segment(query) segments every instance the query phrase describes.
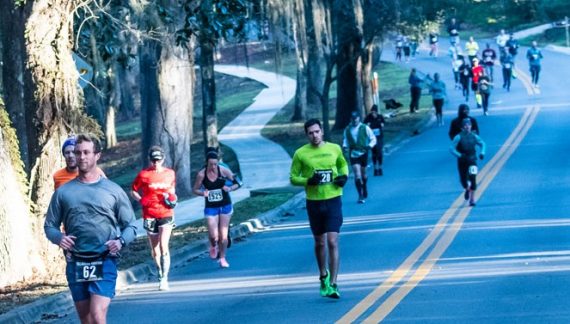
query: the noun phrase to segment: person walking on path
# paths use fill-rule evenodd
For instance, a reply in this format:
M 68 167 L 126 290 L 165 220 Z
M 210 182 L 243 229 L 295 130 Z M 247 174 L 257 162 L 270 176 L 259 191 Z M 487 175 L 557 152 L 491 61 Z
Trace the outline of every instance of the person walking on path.
M 506 53 L 501 61 L 502 66 L 503 84 L 503 88 L 507 90 L 508 91 L 510 91 L 511 84 L 511 80 L 513 77 L 514 58 L 510 53 Z
M 206 154 L 206 166 L 198 171 L 192 192 L 198 196 L 203 196 L 205 201 L 204 213 L 207 223 L 210 245 L 209 252 L 210 258 L 215 259 L 219 258 L 219 265 L 223 268 L 228 268 L 229 264 L 226 258 L 226 252 L 228 244 L 228 232 L 230 220 L 233 213 L 233 206 L 231 201 L 230 192 L 236 190 L 240 187 L 240 183 L 235 178 L 231 170 L 219 164 L 219 157 L 216 151 L 208 151 Z
M 488 43 L 487 42 L 486 47 L 481 54 L 482 58 L 485 72 L 485 74 L 489 76 L 490 80 L 493 81 L 493 73 L 495 62 L 495 61 L 497 57 L 495 50 L 491 48 L 490 44 Z
M 500 57 L 501 57 L 507 53 L 507 51 L 506 47 L 510 37 L 509 36 L 505 31 L 504 29 L 501 29 L 499 34 L 500 35 L 496 36 L 496 43 L 499 49 L 499 53 Z
M 309 142 L 295 151 L 290 170 L 290 181 L 293 185 L 305 187 L 306 195 L 306 204 L 310 227 L 314 238 L 314 249 L 320 276 L 320 296 L 338 299 L 340 295 L 337 284 L 337 279 L 339 267 L 339 252 L 338 239 L 343 220 L 341 196 L 348 177 L 348 167 L 341 148 L 336 144 L 323 141 L 323 133 L 320 121 L 316 119 L 311 119 L 304 123 L 304 130 Z M 328 251 L 328 270 L 327 267 L 327 249 Z
M 484 115 L 488 115 L 489 104 L 489 100 L 491 93 L 492 88 L 492 84 L 488 76 L 484 74 L 480 78 L 478 84 L 478 92 L 481 96 L 481 104 L 483 109 Z
M 479 79 L 484 75 L 484 71 L 483 67 L 479 64 L 479 60 L 475 57 L 472 62 L 473 65 L 471 69 L 471 87 L 472 91 L 476 93 L 476 97 L 477 107 L 480 108 L 482 104 L 479 99 L 478 96 L 480 96 L 480 93 L 478 92 L 479 88 Z
M 45 234 L 49 241 L 63 249 L 66 257 L 66 279 L 81 323 L 105 323 L 110 303 L 115 294 L 117 274 L 117 260 L 120 250 L 135 239 L 136 234 L 135 217 L 129 198 L 121 187 L 101 175 L 97 170 L 97 163 L 101 154 L 101 146 L 99 140 L 90 135 L 82 134 L 77 136 L 74 153 L 77 160 L 78 176 L 56 190 L 51 199 L 46 216 L 44 227 Z M 62 223 L 66 232 L 60 230 Z
M 465 51 L 467 54 L 469 58 L 470 63 L 473 64 L 474 59 L 476 58 L 479 51 L 479 47 L 478 43 L 474 40 L 473 36 L 471 36 L 465 46 Z
M 451 18 L 450 22 L 447 28 L 447 33 L 448 31 L 450 43 L 452 46 L 459 43 L 459 34 L 460 26 L 456 19 L 457 18 Z
M 54 173 L 52 177 L 54 182 L 54 190 L 58 189 L 59 187 L 77 177 L 79 173 L 77 165 L 77 161 L 74 152 L 76 141 L 76 136 L 69 136 L 64 142 L 62 146 L 62 153 L 64 157 L 66 166 L 63 168 L 58 170 Z M 105 177 L 105 173 L 97 166 L 97 171 L 101 176 Z
M 455 43 L 454 45 L 450 46 L 448 52 L 451 59 L 451 63 L 455 84 L 455 89 L 461 89 L 460 80 L 460 76 L 459 69 L 463 63 L 463 55 L 459 43 Z
M 383 176 L 383 142 L 384 134 L 383 129 L 385 122 L 385 117 L 378 113 L 378 105 L 373 105 L 369 114 L 364 118 L 364 124 L 368 125 L 374 134 L 376 139 L 376 144 L 372 149 L 371 153 L 374 171 L 374 176 Z
M 415 68 L 412 68 L 408 80 L 409 85 L 410 83 L 410 91 L 411 97 L 410 106 L 410 113 L 414 113 L 418 111 L 419 107 L 422 89 L 422 84 L 423 80 L 418 76 Z
M 360 122 L 360 114 L 355 111 L 351 114 L 351 122 L 345 129 L 343 139 L 343 150 L 347 151 L 354 174 L 356 188 L 359 196 L 358 203 L 364 203 L 366 198 L 368 197 L 367 182 L 368 151 L 372 149 L 376 144 L 376 138 L 372 130 L 366 125 Z
M 476 176 L 478 172 L 477 161 L 477 151 L 476 147 L 479 146 L 480 150 L 478 155 L 481 160 L 484 159 L 486 151 L 486 146 L 484 141 L 479 136 L 472 132 L 471 118 L 465 118 L 462 122 L 462 132 L 454 137 L 450 149 L 451 153 L 458 159 L 458 170 L 461 184 L 465 190 L 464 196 L 465 200 L 468 200 L 470 206 L 475 206 L 474 192 L 477 188 Z
M 154 146 L 150 148 L 148 155 L 151 165 L 138 173 L 131 186 L 131 196 L 141 204 L 143 216 L 143 226 L 147 233 L 148 240 L 152 256 L 156 266 L 159 280 L 159 290 L 169 290 L 168 279 L 170 264 L 169 242 L 174 224 L 174 208 L 177 202 L 177 198 L 175 194 L 175 189 L 176 183 L 174 171 L 163 166 L 165 157 L 163 149 L 159 146 Z
M 464 119 L 468 118 L 471 122 L 472 126 L 471 131 L 479 136 L 479 129 L 477 121 L 474 117 L 469 116 L 470 109 L 467 104 L 460 104 L 458 107 L 457 117 L 451 121 L 449 130 L 448 134 L 451 141 L 452 139 L 462 131 L 462 123 Z
M 536 41 L 533 41 L 531 48 L 528 49 L 526 56 L 528 60 L 531 74 L 532 83 L 535 88 L 539 88 L 538 84 L 541 68 L 541 61 L 543 58 L 542 52 L 538 47 Z
M 464 96 L 466 102 L 470 101 L 469 100 L 470 86 L 470 81 L 472 74 L 470 65 L 468 62 L 468 57 L 463 57 L 463 61 L 462 63 L 459 67 L 459 78 L 462 91 L 462 95 Z
M 439 73 L 435 73 L 433 80 L 429 85 L 429 91 L 432 96 L 433 105 L 435 109 L 435 112 L 438 126 L 443 126 L 444 122 L 443 121 L 443 106 L 447 97 L 446 88 L 445 82 L 441 81 Z

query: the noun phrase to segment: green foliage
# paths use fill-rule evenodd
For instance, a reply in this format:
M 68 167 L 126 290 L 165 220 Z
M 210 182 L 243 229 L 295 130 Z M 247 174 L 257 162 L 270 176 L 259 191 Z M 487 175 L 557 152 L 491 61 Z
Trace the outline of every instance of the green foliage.
M 244 1 L 240 0 L 203 0 L 199 6 L 193 1 L 188 1 L 185 7 L 186 17 L 184 26 L 176 32 L 176 44 L 186 46 L 193 35 L 197 36 L 203 41 L 215 43 L 220 39 L 242 41 L 245 37 L 245 27 L 247 19 L 247 8 Z
M 23 197 L 27 197 L 27 181 L 26 174 L 24 170 L 24 165 L 20 155 L 19 148 L 19 144 L 15 129 L 11 126 L 11 122 L 8 114 L 5 109 L 4 104 L 0 97 L 0 130 L 11 161 L 11 163 L 17 175 Z

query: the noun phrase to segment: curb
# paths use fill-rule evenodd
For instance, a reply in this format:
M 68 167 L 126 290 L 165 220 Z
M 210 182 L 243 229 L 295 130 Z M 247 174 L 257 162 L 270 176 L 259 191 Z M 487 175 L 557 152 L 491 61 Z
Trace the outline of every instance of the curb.
M 75 313 L 73 301 L 68 290 L 49 297 L 40 299 L 32 303 L 18 307 L 4 314 L 0 315 L 0 323 L 18 324 L 60 319 L 66 317 L 71 313 Z M 231 235 L 232 239 L 240 239 L 258 232 L 262 231 L 271 225 L 281 221 L 283 217 L 290 215 L 290 210 L 301 207 L 305 197 L 305 192 L 301 191 L 283 204 L 258 216 L 231 228 Z M 125 270 L 119 271 L 117 281 L 117 295 L 134 283 L 145 282 L 155 276 L 154 264 L 150 263 L 142 263 Z M 172 259 L 177 261 L 172 262 L 171 267 L 175 268 L 207 252 L 209 243 L 206 239 L 194 243 L 182 248 L 176 250 L 172 252 Z

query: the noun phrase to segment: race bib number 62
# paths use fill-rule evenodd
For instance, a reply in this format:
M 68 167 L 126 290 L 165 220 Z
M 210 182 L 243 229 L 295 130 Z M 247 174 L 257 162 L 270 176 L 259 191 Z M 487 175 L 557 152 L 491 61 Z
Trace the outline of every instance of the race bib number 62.
M 103 260 L 98 261 L 88 262 L 76 262 L 76 282 L 97 281 L 103 279 Z

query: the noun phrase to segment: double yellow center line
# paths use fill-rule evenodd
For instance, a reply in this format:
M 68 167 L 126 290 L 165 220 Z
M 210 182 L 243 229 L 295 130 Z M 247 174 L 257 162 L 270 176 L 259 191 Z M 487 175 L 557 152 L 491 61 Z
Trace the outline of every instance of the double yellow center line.
M 422 242 L 388 278 L 341 318 L 336 323 L 350 323 L 356 321 L 399 283 L 403 283 L 362 321 L 366 323 L 374 323 L 381 322 L 431 271 L 433 267 L 455 238 L 472 208 L 466 205 L 461 193 L 439 220 L 430 233 Z M 479 177 L 480 184 L 476 195 L 477 199 L 482 195 L 527 134 L 537 117 L 539 110 L 538 106 L 527 107 L 517 126 L 499 150 L 480 172 Z M 523 82 L 529 94 L 534 90 L 529 83 Z M 425 259 L 419 264 L 420 259 L 431 247 L 432 249 Z

